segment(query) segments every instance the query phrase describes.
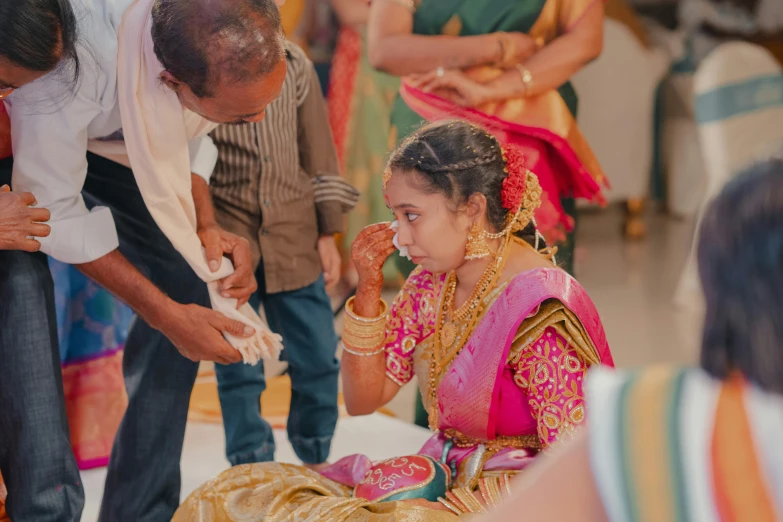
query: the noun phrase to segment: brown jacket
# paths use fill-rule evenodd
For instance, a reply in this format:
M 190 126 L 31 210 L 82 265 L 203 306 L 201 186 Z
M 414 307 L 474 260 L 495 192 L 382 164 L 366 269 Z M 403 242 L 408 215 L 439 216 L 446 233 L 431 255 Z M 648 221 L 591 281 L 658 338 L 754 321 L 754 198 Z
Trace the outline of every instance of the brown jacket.
M 338 234 L 343 228 L 343 215 L 355 205 L 359 193 L 339 177 L 337 156 L 328 122 L 326 106 L 314 67 L 302 50 L 292 43 L 286 42 L 286 50 L 288 71 L 280 97 L 267 106 L 265 118 L 259 123 L 232 124 L 220 126 L 211 135 L 219 151 L 219 159 L 211 180 L 211 192 L 220 226 L 249 240 L 255 266 L 262 257 L 267 293 L 274 293 L 299 289 L 313 283 L 323 271 L 316 248 L 319 236 Z

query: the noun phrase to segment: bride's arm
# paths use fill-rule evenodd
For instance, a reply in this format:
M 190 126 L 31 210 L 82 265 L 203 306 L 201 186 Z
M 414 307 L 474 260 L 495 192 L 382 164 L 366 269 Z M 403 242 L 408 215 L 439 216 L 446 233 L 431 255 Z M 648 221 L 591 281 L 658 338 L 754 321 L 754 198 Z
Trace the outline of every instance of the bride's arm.
M 464 68 L 498 61 L 502 54 L 502 50 L 498 35 L 494 34 L 461 37 L 445 36 L 428 36 L 412 34 L 413 28 L 413 14 L 409 8 L 390 0 L 378 0 L 371 3 L 368 27 L 368 56 L 373 67 L 390 74 L 397 76 L 429 72 L 439 67 L 450 68 Z
M 390 402 L 396 395 L 401 387 L 386 376 L 386 361 L 383 353 L 375 356 L 363 357 L 343 352 L 342 361 L 343 391 L 347 412 L 353 416 L 368 415 L 373 413 Z
M 386 378 L 386 354 L 384 349 L 386 342 L 387 319 L 380 321 L 371 327 L 379 335 L 384 334 L 383 338 L 378 340 L 377 346 L 351 346 L 351 314 L 365 321 L 380 317 L 382 312 L 381 304 L 383 281 L 382 267 L 388 256 L 396 250 L 392 241 L 395 232 L 389 228 L 389 223 L 381 223 L 369 226 L 362 230 L 352 244 L 352 258 L 359 276 L 359 282 L 354 300 L 346 305 L 346 314 L 343 331 L 344 349 L 341 361 L 344 397 L 347 411 L 351 415 L 364 415 L 371 414 L 391 400 L 399 390 L 399 386 Z M 366 342 L 360 337 L 368 335 L 369 329 L 360 332 L 356 340 Z M 372 355 L 358 355 L 362 351 Z

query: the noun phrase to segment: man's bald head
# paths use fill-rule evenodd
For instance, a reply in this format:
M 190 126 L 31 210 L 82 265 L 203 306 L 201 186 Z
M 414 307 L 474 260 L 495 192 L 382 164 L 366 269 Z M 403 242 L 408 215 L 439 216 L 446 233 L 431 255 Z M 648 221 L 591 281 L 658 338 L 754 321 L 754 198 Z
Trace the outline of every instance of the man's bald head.
M 220 85 L 228 83 L 243 83 L 256 81 L 274 70 L 284 58 L 284 39 L 279 12 L 273 0 L 156 0 L 152 9 L 152 35 L 156 56 L 170 74 L 184 84 L 199 98 L 209 98 L 215 96 Z

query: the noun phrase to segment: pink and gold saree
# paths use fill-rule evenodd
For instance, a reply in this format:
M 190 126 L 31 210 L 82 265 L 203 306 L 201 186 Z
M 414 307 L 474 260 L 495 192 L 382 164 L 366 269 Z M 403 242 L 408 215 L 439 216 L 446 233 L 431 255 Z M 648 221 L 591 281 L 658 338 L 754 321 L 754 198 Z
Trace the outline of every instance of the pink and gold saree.
M 474 487 L 481 478 L 513 475 L 526 467 L 539 451 L 569 436 L 584 420 L 583 382 L 588 368 L 597 364 L 614 365 L 597 311 L 582 287 L 561 269 L 552 268 L 527 271 L 498 286 L 482 303 L 485 310 L 473 332 L 463 328 L 458 335 L 466 337 L 464 345 L 436 381 L 440 424 L 437 431 L 418 454 L 443 463 L 452 473 L 452 487 Z M 234 467 L 193 493 L 176 514 L 174 522 L 196 519 L 206 521 L 235 521 L 252 513 L 255 519 L 317 521 L 380 521 L 458 520 L 457 516 L 448 512 L 433 510 L 406 502 L 373 502 L 353 496 L 353 488 L 360 484 L 374 464 L 366 456 L 356 455 L 340 460 L 320 475 L 295 466 L 271 463 Z M 387 377 L 401 385 L 417 376 L 425 398 L 429 396 L 428 361 L 433 348 L 434 326 L 440 304 L 444 276 L 432 274 L 419 268 L 412 273 L 393 305 L 387 327 Z

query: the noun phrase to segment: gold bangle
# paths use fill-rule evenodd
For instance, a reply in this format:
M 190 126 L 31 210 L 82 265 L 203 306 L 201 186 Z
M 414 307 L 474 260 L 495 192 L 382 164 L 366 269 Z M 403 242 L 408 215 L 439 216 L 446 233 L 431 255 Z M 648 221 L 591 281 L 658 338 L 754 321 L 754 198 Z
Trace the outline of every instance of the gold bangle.
M 362 357 L 367 357 L 377 355 L 385 352 L 385 346 L 382 346 L 374 351 L 368 351 L 357 349 L 353 349 L 348 347 L 344 341 L 341 344 L 343 352 Z
M 353 308 L 355 297 L 353 297 L 346 302 L 343 330 L 343 341 L 355 350 L 364 351 L 375 351 L 379 346 L 383 345 L 386 337 L 386 323 L 388 310 L 388 306 L 385 301 L 381 299 L 380 304 L 380 314 L 376 317 L 372 318 L 368 318 L 360 316 L 355 313 Z
M 346 303 L 345 308 L 346 316 L 359 323 L 374 323 L 384 321 L 388 310 L 388 306 L 384 299 L 380 299 L 380 304 L 381 310 L 378 316 L 371 318 L 360 316 L 354 311 L 355 296 L 352 296 Z
M 523 94 L 524 97 L 528 97 L 531 93 L 533 88 L 533 80 L 532 73 L 526 68 L 520 64 L 515 65 L 521 76 L 522 81 L 524 89 Z
M 374 349 L 385 341 L 385 327 L 384 329 L 364 335 L 355 332 L 349 329 L 344 329 L 342 338 L 345 342 L 358 349 Z
M 343 339 L 349 344 L 356 348 L 362 349 L 367 348 L 375 348 L 384 342 L 386 335 L 386 322 L 369 325 L 370 326 L 355 323 L 350 320 L 345 320 L 343 328 Z
M 351 347 L 355 350 L 367 351 L 371 351 L 375 350 L 384 345 L 385 338 L 380 336 L 370 340 L 365 341 L 363 340 L 343 335 L 343 342 Z

